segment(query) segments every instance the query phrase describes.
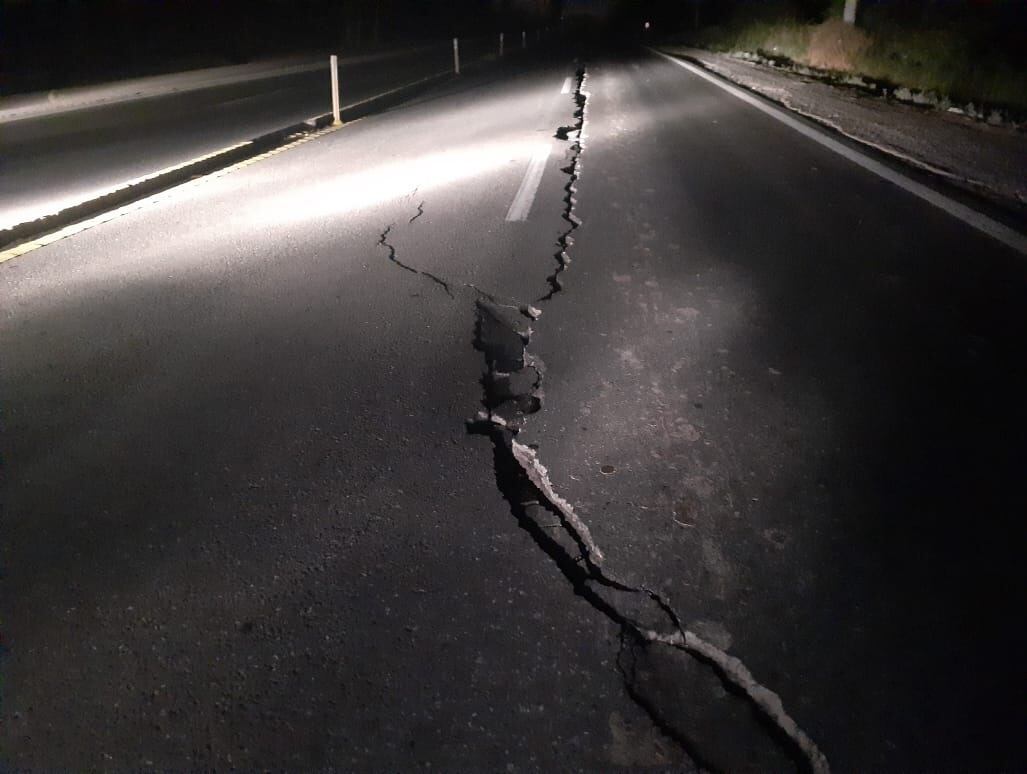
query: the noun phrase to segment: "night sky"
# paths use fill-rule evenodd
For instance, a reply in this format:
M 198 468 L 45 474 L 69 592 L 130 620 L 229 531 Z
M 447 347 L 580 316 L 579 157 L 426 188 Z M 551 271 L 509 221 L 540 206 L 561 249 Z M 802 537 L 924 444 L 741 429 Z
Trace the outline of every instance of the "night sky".
M 126 77 L 248 61 L 276 55 L 331 51 L 350 52 L 401 42 L 434 40 L 557 23 L 562 18 L 572 23 L 584 19 L 606 19 L 615 30 L 633 30 L 644 20 L 651 20 L 659 36 L 692 26 L 697 6 L 704 24 L 725 24 L 740 16 L 799 19 L 815 23 L 839 4 L 834 0 L 0 0 L 0 81 L 3 93 L 45 90 Z M 1021 0 L 860 0 L 862 8 L 885 13 L 912 29 L 944 21 L 976 37 L 977 45 L 1007 49 L 1011 58 L 1023 57 L 1027 4 Z
M 511 26 L 553 24 L 560 14 L 560 3 L 549 0 L 3 0 L 0 32 L 3 51 L 2 78 L 7 93 L 59 87 L 100 80 L 199 66 L 250 61 L 255 58 L 322 49 L 357 50 L 398 41 L 410 41 L 489 32 Z

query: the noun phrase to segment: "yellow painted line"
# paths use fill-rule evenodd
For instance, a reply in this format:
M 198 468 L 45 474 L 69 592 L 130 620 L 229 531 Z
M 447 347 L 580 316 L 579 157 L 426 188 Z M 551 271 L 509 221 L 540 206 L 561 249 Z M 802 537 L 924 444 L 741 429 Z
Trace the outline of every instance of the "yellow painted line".
M 0 264 L 122 216 L 154 205 L 186 190 L 263 160 L 289 149 L 343 128 L 342 126 L 329 126 L 315 132 L 301 136 L 295 140 L 271 150 L 185 182 L 161 192 L 75 223 L 0 252 Z M 222 154 L 250 144 L 246 141 L 137 179 L 123 187 L 134 185 L 160 175 Z M 346 126 L 357 123 L 351 120 Z

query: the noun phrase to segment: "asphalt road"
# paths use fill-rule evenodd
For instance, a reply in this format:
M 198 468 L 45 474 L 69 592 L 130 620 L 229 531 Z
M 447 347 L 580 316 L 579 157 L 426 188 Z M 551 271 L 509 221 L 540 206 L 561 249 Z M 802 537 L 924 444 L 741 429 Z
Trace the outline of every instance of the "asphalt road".
M 332 107 L 327 57 L 323 70 L 289 74 L 12 121 L 0 124 L 0 229 L 38 218 L 143 176 L 331 111 Z M 339 59 L 340 102 L 350 105 L 423 78 L 453 70 L 452 46 L 448 42 L 387 55 Z M 494 54 L 491 38 L 463 40 L 461 57 L 466 68 Z
M 643 53 L 582 59 L 556 53 L 512 71 L 480 71 L 408 103 L 0 265 L 4 484 L 2 749 L 8 765 L 43 768 L 212 767 L 526 769 L 676 769 L 785 770 L 812 760 L 795 741 L 797 727 L 837 771 L 1022 769 L 1022 569 L 1027 372 L 1022 357 L 1027 270 L 1023 257 L 672 64 Z M 638 587 L 664 597 L 706 657 L 637 639 L 670 619 Z M 739 679 L 742 669 L 780 698 L 784 710 L 760 717 Z M 495 416 L 525 428 L 513 440 Z

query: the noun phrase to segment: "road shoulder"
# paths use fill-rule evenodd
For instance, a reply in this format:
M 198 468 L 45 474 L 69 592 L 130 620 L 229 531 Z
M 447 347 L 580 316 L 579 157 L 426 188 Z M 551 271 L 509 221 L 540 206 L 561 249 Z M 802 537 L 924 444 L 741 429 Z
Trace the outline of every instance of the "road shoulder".
M 959 114 L 914 106 L 867 95 L 856 88 L 836 86 L 798 74 L 776 69 L 725 54 L 680 46 L 664 46 L 659 50 L 685 59 L 844 135 L 915 167 L 935 174 L 963 188 L 1022 214 L 1027 212 L 1027 192 L 1023 161 L 1027 156 L 1027 138 L 1021 130 L 1011 126 L 993 126 Z

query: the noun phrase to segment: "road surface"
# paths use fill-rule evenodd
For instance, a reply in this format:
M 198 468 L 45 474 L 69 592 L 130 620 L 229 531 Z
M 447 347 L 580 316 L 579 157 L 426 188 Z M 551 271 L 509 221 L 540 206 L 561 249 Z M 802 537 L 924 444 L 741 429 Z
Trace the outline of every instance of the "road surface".
M 175 767 L 539 769 L 919 770 L 1022 769 L 1022 570 L 1025 438 L 1025 257 L 703 80 L 646 52 L 581 58 L 556 52 L 511 71 L 481 71 L 414 100 L 0 265 L 5 530 L 3 755 L 15 767 Z M 646 631 L 666 633 L 672 645 L 642 642 Z

